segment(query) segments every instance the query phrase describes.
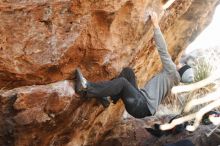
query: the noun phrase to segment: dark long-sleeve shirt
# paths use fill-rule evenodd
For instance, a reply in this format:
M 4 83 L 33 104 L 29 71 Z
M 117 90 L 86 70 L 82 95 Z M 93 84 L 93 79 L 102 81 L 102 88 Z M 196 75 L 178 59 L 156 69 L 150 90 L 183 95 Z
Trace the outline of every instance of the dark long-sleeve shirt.
M 157 50 L 158 50 L 163 67 L 162 71 L 154 76 L 150 81 L 146 83 L 143 89 L 141 89 L 142 93 L 144 94 L 147 99 L 148 105 L 148 107 L 152 115 L 154 115 L 155 114 L 158 107 L 161 102 L 161 101 L 170 91 L 173 86 L 178 84 L 180 81 L 180 76 L 177 70 L 176 66 L 172 60 L 167 50 L 167 46 L 163 36 L 161 32 L 160 28 L 156 28 L 155 30 L 154 28 L 154 39 L 156 43 Z

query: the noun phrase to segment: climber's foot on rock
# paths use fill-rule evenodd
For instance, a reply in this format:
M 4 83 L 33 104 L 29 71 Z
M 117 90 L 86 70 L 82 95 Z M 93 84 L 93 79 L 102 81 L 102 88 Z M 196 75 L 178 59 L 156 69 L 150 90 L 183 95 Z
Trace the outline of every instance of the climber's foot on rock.
M 105 108 L 109 107 L 110 103 L 108 99 L 108 97 L 103 97 L 99 99 L 104 108 Z
M 87 81 L 83 76 L 79 68 L 77 68 L 76 71 L 76 84 L 75 89 L 76 93 L 80 96 L 84 96 L 86 92 L 88 82 Z

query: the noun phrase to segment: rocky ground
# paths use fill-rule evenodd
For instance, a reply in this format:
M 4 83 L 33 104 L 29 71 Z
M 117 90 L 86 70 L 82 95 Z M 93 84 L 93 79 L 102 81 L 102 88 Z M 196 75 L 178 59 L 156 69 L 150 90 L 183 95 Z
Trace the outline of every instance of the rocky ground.
M 218 146 L 220 143 L 220 130 L 216 130 L 211 136 L 207 136 L 207 135 L 211 130 L 215 128 L 215 126 L 211 125 L 208 126 L 202 125 L 194 132 L 191 132 L 185 131 L 176 135 L 173 135 L 163 136 L 159 138 L 153 136 L 149 133 L 146 131 L 144 127 L 150 127 L 155 123 L 161 123 L 169 121 L 169 119 L 172 117 L 168 116 L 164 116 L 159 118 L 153 117 L 141 120 L 137 120 L 132 118 L 124 120 L 121 122 L 116 124 L 116 126 L 110 131 L 109 132 L 106 137 L 102 143 L 97 145 L 104 146 L 163 146 L 163 144 L 173 143 L 183 139 L 188 139 L 192 141 L 196 146 Z

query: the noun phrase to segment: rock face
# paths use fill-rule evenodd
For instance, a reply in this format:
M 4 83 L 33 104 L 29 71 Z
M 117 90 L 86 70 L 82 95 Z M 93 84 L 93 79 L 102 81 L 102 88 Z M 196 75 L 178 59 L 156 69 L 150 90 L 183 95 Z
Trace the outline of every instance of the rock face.
M 0 78 L 3 88 L 6 82 L 11 81 L 10 87 L 14 86 L 38 84 L 42 84 L 49 83 L 69 78 L 72 72 L 77 67 L 81 67 L 88 78 L 96 80 L 110 78 L 124 66 L 128 66 L 137 51 L 142 48 L 136 49 L 138 44 L 145 32 L 150 30 L 144 29 L 145 23 L 143 18 L 145 10 L 153 4 L 149 1 L 144 2 L 140 0 L 134 2 L 126 0 L 116 1 L 117 0 L 109 1 L 90 1 L 86 0 L 78 1 L 71 0 L 37 1 L 27 1 L 11 1 L 1 2 L 0 7 L 0 18 L 2 21 L 0 25 L 1 38 L 0 67 Z M 157 0 L 154 5 L 160 3 Z
M 83 100 L 79 97 L 76 97 L 73 87 L 74 86 L 72 82 L 67 80 L 47 85 L 32 86 L 17 88 L 8 91 L 1 94 L 1 112 L 0 116 L 1 118 L 0 127 L 1 125 L 0 134 L 0 145 L 9 146 L 13 145 L 18 146 L 24 146 L 28 145 L 35 146 L 46 146 L 51 145 L 55 146 L 66 145 L 72 146 L 85 145 L 93 145 L 103 137 L 105 133 L 111 129 L 114 123 L 118 121 L 123 111 L 122 105 L 120 103 L 116 105 L 111 105 L 108 110 L 104 110 L 104 108 L 93 100 Z
M 121 102 L 117 103 L 104 110 L 102 106 L 93 100 L 87 101 L 74 96 L 73 83 L 65 79 L 72 79 L 72 72 L 79 66 L 87 78 L 92 81 L 97 81 L 114 77 L 124 66 L 129 66 L 134 67 L 138 80 L 140 86 L 162 68 L 152 40 L 153 33 L 151 24 L 148 18 L 143 14 L 151 9 L 155 10 L 161 17 L 161 27 L 167 41 L 173 60 L 178 61 L 180 55 L 183 50 L 210 21 L 211 17 L 219 0 L 176 0 L 163 14 L 162 2 L 158 0 L 154 1 L 130 0 L 99 0 L 95 1 L 89 0 L 60 0 L 46 1 L 41 0 L 37 1 L 33 0 L 0 0 L 0 85 L 1 89 L 13 89 L 8 91 L 1 91 L 1 98 L 0 103 L 1 107 L 0 118 L 5 120 L 0 121 L 0 145 L 4 145 L 9 146 L 13 145 L 20 146 L 32 145 L 41 146 L 55 146 L 64 145 L 68 146 L 93 145 L 102 141 L 108 132 L 121 117 L 124 108 Z
M 183 131 L 183 132 L 176 134 L 163 135 L 163 136 L 159 138 L 152 135 L 145 130 L 144 127 L 151 127 L 153 123 L 158 123 L 158 124 L 166 122 L 168 122 L 171 117 L 162 117 L 160 118 L 153 118 L 142 120 L 138 120 L 132 119 L 134 118 L 124 120 L 119 123 L 116 124 L 114 128 L 110 131 L 104 140 L 98 145 L 109 146 L 164 146 L 164 144 L 169 144 L 174 143 L 178 141 L 187 139 L 191 141 L 196 146 L 215 146 L 219 145 L 220 141 L 219 136 L 220 138 L 220 132 L 216 129 L 211 135 L 210 132 L 216 127 L 212 125 L 200 125 L 198 129 L 195 132 L 191 133 L 187 131 Z

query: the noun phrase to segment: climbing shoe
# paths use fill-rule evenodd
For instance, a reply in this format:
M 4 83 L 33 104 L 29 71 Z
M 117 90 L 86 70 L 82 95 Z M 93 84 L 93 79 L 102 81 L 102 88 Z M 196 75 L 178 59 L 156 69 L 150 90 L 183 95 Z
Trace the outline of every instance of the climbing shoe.
M 114 104 L 116 104 L 120 98 L 120 95 L 115 95 L 117 96 L 111 96 L 111 99 Z
M 76 93 L 80 95 L 84 95 L 86 91 L 87 87 L 87 83 L 88 85 L 87 81 L 83 76 L 79 68 L 77 68 L 76 71 L 76 86 L 75 87 Z
M 108 97 L 101 97 L 99 100 L 105 109 L 106 108 L 110 105 L 109 99 L 108 101 Z

